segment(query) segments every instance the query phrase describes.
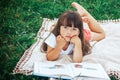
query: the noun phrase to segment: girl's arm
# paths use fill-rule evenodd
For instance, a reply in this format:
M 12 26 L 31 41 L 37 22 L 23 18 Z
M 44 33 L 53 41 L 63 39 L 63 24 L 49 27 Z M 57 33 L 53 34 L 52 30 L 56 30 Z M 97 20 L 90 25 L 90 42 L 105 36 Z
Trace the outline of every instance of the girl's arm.
M 104 30 L 100 27 L 99 23 L 91 16 L 89 12 L 80 5 L 78 3 L 74 2 L 73 1 L 72 6 L 76 8 L 78 12 L 81 16 L 83 19 L 83 21 L 87 22 L 89 27 L 92 32 L 92 36 L 93 34 L 92 39 L 93 40 L 98 41 L 104 38 L 105 38 L 105 34 Z
M 89 23 L 88 21 L 88 25 L 90 29 L 92 32 L 92 40 L 96 41 L 100 41 L 100 40 L 105 38 L 105 32 L 104 31 L 96 20 L 88 13 L 87 15 Z
M 62 49 L 58 46 L 57 46 L 54 48 L 53 48 L 49 46 L 47 46 L 47 53 L 46 57 L 48 61 L 52 61 L 56 60 L 59 56 L 60 53 Z
M 60 54 L 63 47 L 66 43 L 66 42 L 60 35 L 58 36 L 57 37 L 57 44 L 55 48 L 53 48 L 49 46 L 47 46 L 47 55 L 46 56 L 47 60 L 52 61 L 56 60 L 59 56 L 59 54 Z
M 73 62 L 79 62 L 77 63 L 82 62 L 83 55 L 82 50 L 82 46 L 81 41 L 78 36 L 74 36 L 71 40 L 71 44 L 72 42 L 74 44 L 73 57 Z

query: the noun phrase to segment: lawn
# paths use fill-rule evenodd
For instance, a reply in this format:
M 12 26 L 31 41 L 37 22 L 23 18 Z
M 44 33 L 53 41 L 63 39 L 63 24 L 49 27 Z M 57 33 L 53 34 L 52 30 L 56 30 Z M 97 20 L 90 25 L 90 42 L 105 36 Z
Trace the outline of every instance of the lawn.
M 67 10 L 76 10 L 70 6 L 73 1 L 75 1 L 79 3 L 85 7 L 97 20 L 103 20 L 116 19 L 120 18 L 120 10 L 119 8 L 120 4 L 120 0 L 0 0 L 0 80 L 44 80 L 48 78 L 37 77 L 33 76 L 28 76 L 21 74 L 17 74 L 15 75 L 11 74 L 15 66 L 23 54 L 26 49 L 30 47 L 34 42 L 35 44 L 37 32 L 41 26 L 44 17 L 45 18 L 49 18 L 51 19 L 58 18 L 60 14 Z M 114 77 L 111 77 L 112 80 L 115 80 Z

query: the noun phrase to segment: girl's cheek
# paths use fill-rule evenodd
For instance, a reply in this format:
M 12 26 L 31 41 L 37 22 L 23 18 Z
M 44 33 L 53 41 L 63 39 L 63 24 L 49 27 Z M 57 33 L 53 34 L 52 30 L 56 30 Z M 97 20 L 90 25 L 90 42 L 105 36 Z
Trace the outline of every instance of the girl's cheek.
M 75 35 L 78 36 L 79 34 L 79 32 L 74 32 L 74 37 Z

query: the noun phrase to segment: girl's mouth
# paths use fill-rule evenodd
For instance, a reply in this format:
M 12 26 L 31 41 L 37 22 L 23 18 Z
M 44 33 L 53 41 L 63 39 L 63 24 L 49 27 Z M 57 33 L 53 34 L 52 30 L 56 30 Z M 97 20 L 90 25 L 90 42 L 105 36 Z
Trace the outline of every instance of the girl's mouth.
M 66 38 L 71 39 L 73 37 L 69 36 L 66 36 Z

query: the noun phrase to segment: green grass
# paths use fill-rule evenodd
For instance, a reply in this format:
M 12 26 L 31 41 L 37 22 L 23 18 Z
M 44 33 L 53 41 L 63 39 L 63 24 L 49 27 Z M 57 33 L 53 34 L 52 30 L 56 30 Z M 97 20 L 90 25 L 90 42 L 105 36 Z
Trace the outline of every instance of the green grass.
M 15 75 L 11 74 L 13 69 L 23 54 L 25 50 L 31 46 L 36 40 L 37 31 L 38 31 L 42 23 L 43 18 L 51 18 L 49 19 L 57 18 L 62 13 L 67 10 L 76 10 L 70 6 L 73 1 L 75 1 L 81 4 L 98 20 L 100 20 L 116 19 L 120 18 L 120 12 L 119 8 L 120 4 L 120 0 L 1 0 L 0 3 L 0 80 L 42 80 L 42 79 L 44 80 L 44 78 L 31 76 L 26 76 L 21 74 L 17 74 Z

